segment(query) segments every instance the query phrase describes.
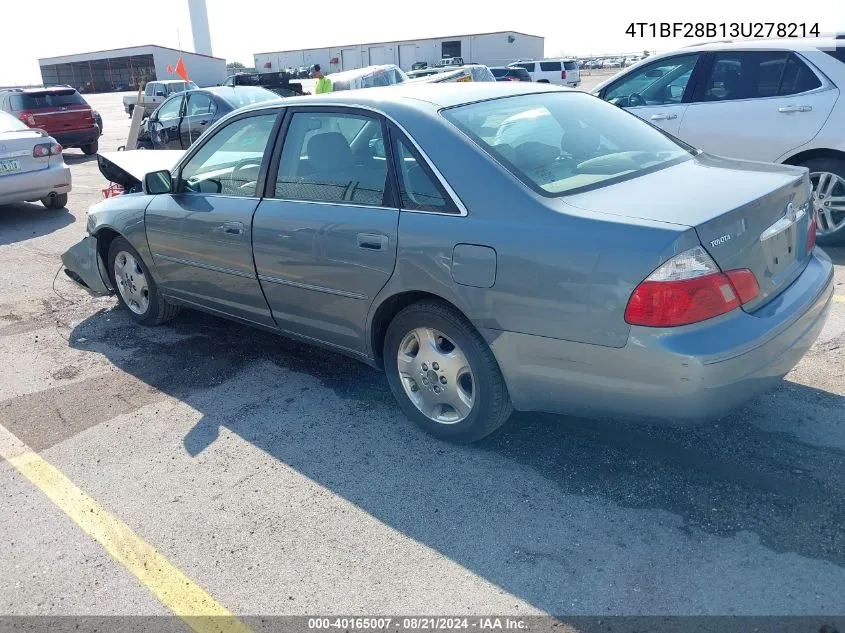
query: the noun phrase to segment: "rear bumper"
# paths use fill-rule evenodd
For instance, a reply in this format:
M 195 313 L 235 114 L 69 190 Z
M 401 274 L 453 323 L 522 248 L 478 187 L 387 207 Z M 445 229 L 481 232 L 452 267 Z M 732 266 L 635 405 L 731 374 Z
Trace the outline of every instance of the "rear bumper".
M 78 285 L 94 296 L 111 295 L 113 291 L 108 282 L 108 276 L 104 262 L 98 253 L 96 237 L 89 235 L 67 251 L 61 256 L 65 274 Z
M 522 410 L 539 410 L 580 415 L 696 421 L 717 418 L 773 387 L 797 364 L 819 335 L 828 314 L 833 294 L 833 266 L 827 255 L 817 249 L 803 273 L 773 301 L 751 315 L 739 310 L 692 326 L 670 329 L 632 327 L 626 347 L 612 348 L 508 332 L 484 331 L 502 370 L 515 408 Z
M 98 140 L 100 134 L 100 130 L 95 124 L 90 127 L 82 130 L 76 130 L 64 132 L 50 132 L 51 136 L 64 147 L 69 148 L 74 147 L 78 147 L 92 143 Z
M 63 163 L 37 171 L 0 176 L 0 204 L 7 204 L 17 202 L 39 200 L 53 193 L 58 194 L 63 194 L 71 191 L 71 173 L 69 167 Z

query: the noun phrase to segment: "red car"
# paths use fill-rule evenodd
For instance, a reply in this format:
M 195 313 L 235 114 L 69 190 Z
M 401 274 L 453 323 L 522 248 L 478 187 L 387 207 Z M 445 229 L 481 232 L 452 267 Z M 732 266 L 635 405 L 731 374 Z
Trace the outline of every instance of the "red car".
M 65 148 L 78 147 L 87 155 L 97 153 L 100 128 L 97 126 L 92 108 L 73 87 L 59 87 L 24 89 L 7 89 L 0 91 L 0 109 L 9 113 L 30 127 L 44 130 Z

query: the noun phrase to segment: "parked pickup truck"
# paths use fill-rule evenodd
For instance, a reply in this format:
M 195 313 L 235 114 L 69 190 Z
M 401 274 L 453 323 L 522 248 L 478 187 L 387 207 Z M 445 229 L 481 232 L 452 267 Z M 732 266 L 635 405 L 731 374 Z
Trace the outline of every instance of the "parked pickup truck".
M 145 112 L 145 116 L 149 116 L 164 100 L 172 94 L 198 88 L 194 82 L 190 81 L 186 82 L 181 80 L 164 80 L 147 82 L 140 97 L 140 103 L 144 108 Z M 131 117 L 135 108 L 138 104 L 138 95 L 129 95 L 123 97 L 123 103 L 126 113 Z

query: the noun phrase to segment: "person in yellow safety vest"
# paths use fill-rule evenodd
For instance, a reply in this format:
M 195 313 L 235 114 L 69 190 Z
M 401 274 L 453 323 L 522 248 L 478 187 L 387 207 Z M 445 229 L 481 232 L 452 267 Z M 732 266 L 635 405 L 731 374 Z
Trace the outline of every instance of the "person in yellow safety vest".
M 317 94 L 332 92 L 332 81 L 322 74 L 320 64 L 315 64 L 312 68 L 311 77 L 317 79 L 316 90 Z

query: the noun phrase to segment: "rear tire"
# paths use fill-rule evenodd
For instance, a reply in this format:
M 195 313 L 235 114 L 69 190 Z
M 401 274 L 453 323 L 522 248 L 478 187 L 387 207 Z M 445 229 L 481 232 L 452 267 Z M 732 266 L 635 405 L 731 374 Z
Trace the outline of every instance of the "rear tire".
M 147 140 L 142 140 L 137 142 L 136 149 L 141 150 L 153 150 L 154 147 L 151 141 Z
M 132 118 L 134 110 L 135 105 L 130 105 L 128 108 L 128 114 L 129 118 Z
M 90 155 L 98 153 L 99 146 L 98 139 L 88 144 L 81 146 L 82 152 L 86 155 Z
M 828 195 L 845 200 L 845 159 L 831 158 L 814 158 L 799 164 L 809 169 L 814 189 L 814 207 L 817 219 L 817 243 L 821 246 L 840 246 L 845 245 L 845 202 L 836 203 L 827 199 Z M 821 181 L 822 190 L 816 191 Z M 829 206 L 835 203 L 835 207 Z
M 41 199 L 41 203 L 49 210 L 58 210 L 66 207 L 68 199 L 68 194 L 59 194 L 48 196 Z
M 413 304 L 400 311 L 388 326 L 383 349 L 384 366 L 390 388 L 406 416 L 431 435 L 455 443 L 474 442 L 490 434 L 504 424 L 513 412 L 506 386 L 497 362 L 487 343 L 464 316 L 444 303 L 429 300 Z M 416 332 L 433 334 L 432 338 L 419 337 Z M 453 407 L 448 402 L 456 402 L 459 406 Z
M 108 256 L 108 265 L 110 280 L 117 293 L 118 300 L 122 307 L 126 309 L 135 321 L 145 326 L 156 326 L 174 318 L 181 310 L 180 306 L 168 303 L 161 294 L 149 270 L 138 253 L 124 237 L 116 237 L 110 244 Z

